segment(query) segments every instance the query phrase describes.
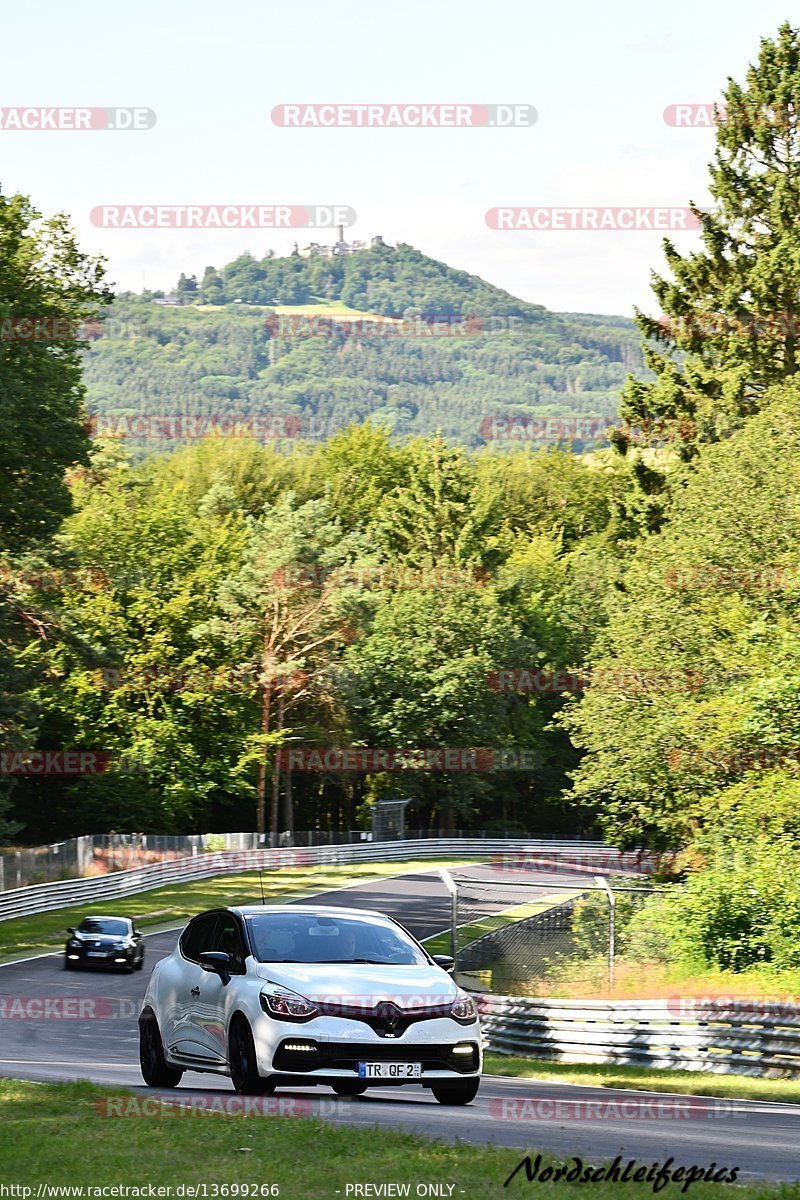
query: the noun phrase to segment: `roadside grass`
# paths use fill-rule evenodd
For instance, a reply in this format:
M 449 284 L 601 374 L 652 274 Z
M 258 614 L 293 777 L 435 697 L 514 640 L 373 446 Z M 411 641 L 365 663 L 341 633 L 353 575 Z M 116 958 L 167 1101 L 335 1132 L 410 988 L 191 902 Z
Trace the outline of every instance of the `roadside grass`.
M 152 1187 L 198 1187 L 197 1196 L 280 1196 L 282 1200 L 345 1200 L 347 1185 L 362 1184 L 361 1195 L 380 1195 L 374 1184 L 407 1184 L 413 1197 L 419 1184 L 455 1185 L 437 1193 L 475 1200 L 488 1200 L 503 1193 L 503 1184 L 525 1155 L 536 1156 L 535 1144 L 526 1150 L 445 1143 L 380 1127 L 360 1128 L 300 1117 L 161 1116 L 128 1120 L 100 1115 L 97 1108 L 109 1096 L 131 1101 L 133 1094 L 86 1084 L 36 1084 L 0 1079 L 0 1177 L 5 1185 L 36 1189 L 39 1185 L 105 1187 L 114 1185 Z M 545 1189 L 560 1200 L 584 1200 L 587 1195 L 604 1200 L 620 1195 L 619 1183 L 593 1183 L 588 1187 L 558 1181 Z M 800 1185 L 763 1184 L 736 1187 L 735 1196 L 750 1200 L 800 1200 Z M 721 1185 L 693 1183 L 688 1194 L 695 1200 L 719 1200 Z M 653 1184 L 626 1184 L 625 1196 L 653 1197 Z M 509 1193 L 531 1195 L 523 1168 L 509 1186 Z M 663 1197 L 680 1197 L 682 1183 L 669 1184 L 658 1193 Z M 454 1113 L 453 1131 L 458 1134 L 458 1114 Z M 732 1147 L 729 1166 L 736 1165 Z M 546 1154 L 549 1165 L 557 1161 Z
M 464 925 L 458 926 L 458 948 L 463 949 L 466 945 L 495 930 L 518 922 L 564 902 L 581 893 L 577 891 L 572 893 L 540 897 L 534 902 L 516 905 L 497 913 L 491 914 Z M 449 929 L 422 941 L 430 954 L 449 953 L 451 948 L 451 935 Z
M 767 1101 L 800 1105 L 800 1079 L 774 1079 L 749 1076 L 645 1067 L 563 1063 L 486 1053 L 484 1059 L 484 1073 L 517 1078 L 529 1078 L 551 1083 L 582 1084 L 613 1089 L 629 1089 L 734 1099 Z
M 67 936 L 67 929 L 88 915 L 106 913 L 134 918 L 145 933 L 151 927 L 177 926 L 193 915 L 206 909 L 233 904 L 261 902 L 261 889 L 258 873 L 252 871 L 234 875 L 222 875 L 203 880 L 175 883 L 124 898 L 65 908 L 0 922 L 0 959 L 18 954 L 62 948 Z M 457 867 L 474 865 L 475 859 L 465 860 L 438 860 L 292 868 L 286 867 L 263 872 L 264 896 L 268 903 L 278 903 L 355 883 L 366 883 L 394 876 L 433 870 L 440 866 Z
M 634 960 L 619 956 L 615 963 L 615 984 L 613 992 L 609 992 L 607 955 L 574 955 L 549 966 L 546 978 L 532 979 L 528 985 L 523 983 L 514 988 L 521 994 L 531 994 L 549 998 L 592 999 L 630 999 L 635 1000 L 715 998 L 740 1001 L 750 998 L 792 1006 L 800 1012 L 800 970 L 777 971 L 767 965 L 739 973 L 684 964 Z

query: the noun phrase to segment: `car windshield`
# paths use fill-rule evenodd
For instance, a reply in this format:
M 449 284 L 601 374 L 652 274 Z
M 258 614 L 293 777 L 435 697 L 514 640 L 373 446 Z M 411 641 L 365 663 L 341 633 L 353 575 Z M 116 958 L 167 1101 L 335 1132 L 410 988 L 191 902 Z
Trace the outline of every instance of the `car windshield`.
M 104 918 L 87 918 L 83 920 L 78 928 L 78 932 L 100 935 L 124 936 L 128 934 L 128 924 L 124 919 Z
M 368 963 L 386 965 L 422 965 L 428 962 L 426 956 L 404 931 L 392 923 L 381 918 L 334 916 L 312 913 L 272 914 L 267 912 L 247 916 L 251 942 L 256 959 L 261 962 L 336 963 Z

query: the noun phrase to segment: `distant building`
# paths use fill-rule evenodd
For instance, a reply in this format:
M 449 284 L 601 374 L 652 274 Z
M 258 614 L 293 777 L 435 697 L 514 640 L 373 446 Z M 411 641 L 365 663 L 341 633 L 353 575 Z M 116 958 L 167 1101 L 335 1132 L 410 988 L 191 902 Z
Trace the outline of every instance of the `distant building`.
M 153 302 L 157 305 L 166 306 L 181 306 L 183 302 L 181 297 L 173 293 L 157 299 Z
M 354 240 L 351 244 L 346 241 L 344 235 L 344 226 L 340 225 L 338 229 L 338 239 L 333 245 L 326 245 L 312 242 L 298 251 L 300 256 L 308 258 L 312 257 L 331 258 L 348 255 L 368 248 L 368 243 L 363 240 Z M 377 235 L 370 239 L 369 247 L 384 245 L 382 235 Z

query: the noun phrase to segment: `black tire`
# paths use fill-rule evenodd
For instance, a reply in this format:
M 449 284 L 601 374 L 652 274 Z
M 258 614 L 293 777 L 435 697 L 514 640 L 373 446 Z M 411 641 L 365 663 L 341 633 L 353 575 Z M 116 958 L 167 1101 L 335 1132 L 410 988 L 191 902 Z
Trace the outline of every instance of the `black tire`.
M 74 963 L 65 956 L 64 958 L 63 969 L 67 971 L 76 969 L 77 964 Z
M 143 1079 L 148 1086 L 172 1088 L 178 1086 L 184 1071 L 171 1066 L 166 1062 L 159 1028 L 154 1018 L 147 1018 L 140 1021 L 140 1066 Z
M 144 963 L 144 955 L 142 955 L 140 959 L 135 963 L 134 968 L 135 970 L 140 971 L 143 969 Z
M 244 1017 L 238 1015 L 231 1023 L 228 1039 L 228 1053 L 232 1082 L 237 1093 L 251 1095 L 270 1093 L 274 1090 L 274 1084 L 259 1075 L 255 1048 L 250 1025 Z
M 480 1084 L 480 1077 L 452 1083 L 448 1082 L 432 1084 L 431 1089 L 436 1100 L 441 1104 L 450 1106 L 465 1105 L 471 1102 L 477 1094 Z
M 344 1079 L 331 1084 L 332 1088 L 336 1094 L 345 1097 L 354 1097 L 362 1095 L 367 1091 L 368 1084 L 355 1080 L 348 1080 Z

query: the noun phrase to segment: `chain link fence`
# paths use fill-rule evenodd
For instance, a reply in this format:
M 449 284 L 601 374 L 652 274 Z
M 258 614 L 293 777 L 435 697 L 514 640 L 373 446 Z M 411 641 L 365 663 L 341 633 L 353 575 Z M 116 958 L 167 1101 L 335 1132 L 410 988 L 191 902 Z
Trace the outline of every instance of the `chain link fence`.
M 471 989 L 510 996 L 568 996 L 607 995 L 614 990 L 618 955 L 621 945 L 620 928 L 626 928 L 631 915 L 654 892 L 654 884 L 632 875 L 611 878 L 578 873 L 556 873 L 529 878 L 503 879 L 496 869 L 487 867 L 452 873 L 458 894 L 456 938 L 450 932 L 450 946 L 455 945 L 459 982 Z M 436 950 L 449 952 L 443 941 Z

